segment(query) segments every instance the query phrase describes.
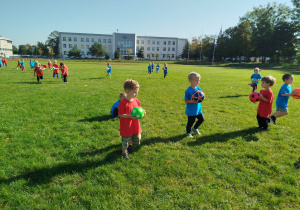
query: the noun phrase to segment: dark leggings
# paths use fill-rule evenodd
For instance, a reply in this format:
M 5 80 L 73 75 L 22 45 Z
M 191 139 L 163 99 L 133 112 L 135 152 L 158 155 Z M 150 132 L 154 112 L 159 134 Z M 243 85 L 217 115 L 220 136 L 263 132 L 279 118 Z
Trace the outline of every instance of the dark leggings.
M 164 73 L 164 79 L 166 77 L 167 73 Z
M 113 111 L 113 118 L 117 117 L 118 115 L 118 108 L 115 108 Z
M 64 83 L 67 83 L 67 75 L 63 75 L 63 79 Z
M 191 129 L 197 117 L 198 121 L 195 123 L 194 127 L 195 129 L 199 129 L 197 128 L 203 123 L 204 119 L 204 117 L 202 113 L 196 116 L 188 116 L 188 120 L 186 128 L 186 132 L 189 133 L 191 132 Z
M 253 91 L 254 93 L 257 88 L 257 84 L 253 85 L 251 85 L 253 88 L 252 93 Z
M 268 124 L 270 121 L 270 119 L 269 118 L 265 118 L 258 115 L 260 114 L 257 114 L 257 118 L 258 122 L 260 128 L 262 128 L 266 130 L 268 128 Z
M 38 84 L 40 81 L 40 79 L 43 79 L 43 76 L 37 76 L 37 78 Z

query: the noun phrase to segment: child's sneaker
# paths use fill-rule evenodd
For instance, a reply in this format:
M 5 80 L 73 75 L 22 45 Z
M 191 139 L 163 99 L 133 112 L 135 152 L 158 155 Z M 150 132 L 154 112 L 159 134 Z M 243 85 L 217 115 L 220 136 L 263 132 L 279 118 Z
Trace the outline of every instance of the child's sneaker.
M 134 153 L 133 152 L 133 145 L 129 145 L 127 149 L 127 152 L 130 154 Z
M 270 121 L 271 119 L 271 121 L 274 125 L 278 124 L 276 122 L 276 117 L 275 116 L 271 116 Z
M 123 158 L 127 160 L 131 160 L 130 159 L 128 155 L 128 153 L 122 153 Z
M 200 135 L 200 133 L 198 129 L 192 128 L 192 130 L 196 135 Z
M 186 136 L 192 138 L 193 138 L 192 134 L 191 133 L 187 133 Z

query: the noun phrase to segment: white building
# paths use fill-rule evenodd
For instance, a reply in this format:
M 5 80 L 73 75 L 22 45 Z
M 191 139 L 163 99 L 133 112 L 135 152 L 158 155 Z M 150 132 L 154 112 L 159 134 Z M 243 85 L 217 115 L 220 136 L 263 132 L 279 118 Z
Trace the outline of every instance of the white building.
M 0 57 L 4 57 L 7 58 L 13 55 L 12 46 L 12 40 L 5 38 L 0 36 Z
M 183 39 L 171 37 L 163 37 L 141 36 L 136 36 L 136 34 L 122 33 L 113 33 L 112 35 L 106 34 L 95 34 L 79 33 L 59 32 L 59 46 L 62 58 L 67 58 L 69 50 L 70 50 L 75 46 L 81 50 L 82 58 L 92 58 L 92 56 L 87 54 L 91 46 L 96 42 L 101 43 L 105 50 L 108 55 L 112 58 L 114 58 L 114 51 L 119 50 L 122 59 L 127 57 L 127 53 L 130 48 L 132 52 L 130 57 L 135 58 L 138 51 L 142 48 L 144 49 L 144 55 L 145 59 L 149 59 L 148 55 L 150 55 L 150 60 L 156 59 L 156 54 L 158 54 L 158 60 L 176 60 L 181 54 L 186 43 L 187 43 L 187 39 Z

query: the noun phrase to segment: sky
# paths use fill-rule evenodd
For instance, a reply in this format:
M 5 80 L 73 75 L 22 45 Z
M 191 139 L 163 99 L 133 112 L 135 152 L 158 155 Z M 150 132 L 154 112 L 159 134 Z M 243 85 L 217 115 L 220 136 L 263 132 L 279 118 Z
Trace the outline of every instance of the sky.
M 185 38 L 189 39 L 203 35 L 218 35 L 222 26 L 223 31 L 238 24 L 239 18 L 252 11 L 254 7 L 261 5 L 265 6 L 275 0 L 204 0 L 136 0 L 50 0 L 1 0 L 1 10 L 0 17 L 1 23 L 0 36 L 11 39 L 16 47 L 22 44 L 27 44 L 34 45 L 38 42 L 45 42 L 52 31 L 101 34 L 111 34 L 118 31 L 120 33 L 134 33 L 139 36 L 156 36 Z M 293 7 L 291 0 L 276 0 L 277 3 L 284 4 L 288 6 Z

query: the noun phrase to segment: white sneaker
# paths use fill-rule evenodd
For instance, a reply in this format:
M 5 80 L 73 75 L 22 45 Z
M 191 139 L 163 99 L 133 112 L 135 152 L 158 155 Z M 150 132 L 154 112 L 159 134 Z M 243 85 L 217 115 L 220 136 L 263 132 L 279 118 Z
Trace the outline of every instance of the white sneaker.
M 190 133 L 186 133 L 186 136 L 192 138 L 193 138 L 192 134 Z
M 200 135 L 200 133 L 198 129 L 196 129 L 192 128 L 192 130 L 195 134 Z

